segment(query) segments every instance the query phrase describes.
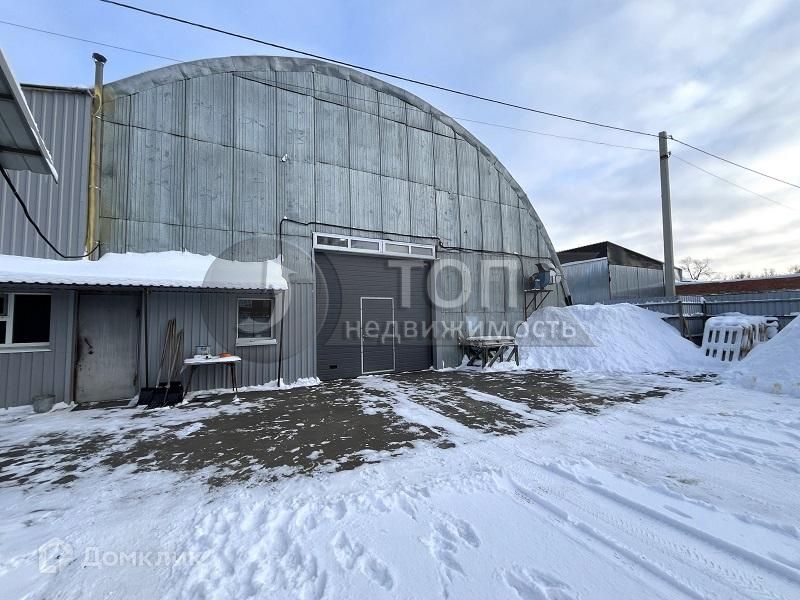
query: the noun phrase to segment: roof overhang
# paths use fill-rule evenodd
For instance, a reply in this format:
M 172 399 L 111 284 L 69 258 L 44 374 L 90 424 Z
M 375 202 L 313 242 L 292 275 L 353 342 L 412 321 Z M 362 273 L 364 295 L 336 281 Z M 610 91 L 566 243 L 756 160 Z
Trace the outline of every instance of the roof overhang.
M 41 174 L 50 175 L 58 182 L 58 175 L 49 152 L 46 147 L 37 127 L 19 84 L 14 77 L 10 67 L 0 49 L 0 166 L 12 170 L 23 170 Z

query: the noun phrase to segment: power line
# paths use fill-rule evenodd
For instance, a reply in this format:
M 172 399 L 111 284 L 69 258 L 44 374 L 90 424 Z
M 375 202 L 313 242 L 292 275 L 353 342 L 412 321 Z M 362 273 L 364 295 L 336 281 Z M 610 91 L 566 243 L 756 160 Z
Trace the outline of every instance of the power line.
M 583 138 L 568 136 L 533 130 L 468 118 L 467 117 L 450 117 L 457 121 L 461 121 L 539 135 L 543 136 L 626 149 L 653 152 L 659 152 L 654 148 L 648 148 L 636 147 Z M 274 83 L 240 75 L 236 75 L 241 79 L 274 88 L 289 88 L 309 93 L 315 92 L 314 88 L 285 82 Z M 328 91 L 324 91 L 325 97 L 335 96 L 344 100 L 349 99 L 349 95 Z M 381 104 L 380 100 L 373 100 L 366 98 L 358 98 L 359 103 Z M 427 114 L 428 112 L 408 104 L 407 109 Z
M 543 136 L 619 148 L 643 151 L 656 152 L 656 149 L 636 147 L 570 136 L 566 136 L 507 125 L 462 117 L 451 117 L 455 120 Z M 179 59 L 120 46 L 108 44 L 93 40 L 42 29 L 11 22 L 0 19 L 0 23 L 27 30 L 86 43 L 107 47 L 123 51 L 176 62 L 183 62 Z M 313 88 L 289 83 L 280 83 L 281 86 L 309 92 L 314 92 Z M 339 94 L 335 92 L 327 91 L 325 95 L 346 98 L 346 94 Z M 379 104 L 379 101 L 363 98 L 358 101 Z M 269 85 L 270 83 L 243 77 L 248 80 Z M 426 112 L 409 105 L 408 109 Z
M 154 11 L 149 10 L 114 0 L 99 0 L 104 3 L 198 28 L 229 36 L 312 58 L 318 59 L 382 76 L 387 77 L 469 98 L 552 117 L 604 128 L 651 137 L 658 137 L 657 134 L 602 123 L 555 113 L 484 96 L 383 71 L 313 53 L 208 25 Z
M 79 37 L 42 29 L 2 20 L 0 20 L 0 23 L 11 26 L 27 30 L 78 41 L 106 47 L 137 54 L 167 60 L 174 62 L 182 62 L 181 60 L 165 56 L 147 52 L 91 40 Z
M 657 148 L 646 148 L 623 145 L 577 137 L 567 136 L 533 130 L 495 123 L 460 117 L 451 117 L 455 120 L 495 127 L 533 134 L 549 137 L 582 142 L 600 145 L 626 149 L 650 152 L 658 152 Z
M 747 188 L 707 170 L 684 159 L 672 152 L 671 157 L 676 159 L 687 165 L 696 169 L 737 188 L 768 201 L 793 211 L 798 211 L 795 207 L 790 206 Z
M 79 259 L 88 257 L 92 254 L 99 248 L 100 244 L 98 243 L 87 253 L 80 255 L 67 255 L 61 252 L 47 237 L 41 230 L 30 214 L 26 205 L 4 168 L 0 165 L 0 172 L 7 183 L 17 201 L 20 205 L 25 217 L 33 227 L 36 232 L 53 251 L 59 256 L 65 259 Z
M 795 188 L 800 189 L 800 185 L 795 184 L 785 180 L 772 176 L 768 174 L 751 168 L 718 155 L 694 146 L 672 136 L 668 136 L 674 141 L 685 146 L 719 160 L 759 175 L 773 180 Z

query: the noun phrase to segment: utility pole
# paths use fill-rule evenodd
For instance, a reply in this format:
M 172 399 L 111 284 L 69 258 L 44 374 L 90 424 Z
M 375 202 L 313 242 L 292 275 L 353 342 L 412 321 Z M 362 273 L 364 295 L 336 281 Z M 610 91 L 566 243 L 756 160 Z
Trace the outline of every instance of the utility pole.
M 669 171 L 669 164 L 668 137 L 666 132 L 662 130 L 659 135 L 660 174 L 662 206 L 664 257 L 664 274 L 665 295 L 670 296 L 676 295 L 674 275 L 674 263 L 671 206 Z

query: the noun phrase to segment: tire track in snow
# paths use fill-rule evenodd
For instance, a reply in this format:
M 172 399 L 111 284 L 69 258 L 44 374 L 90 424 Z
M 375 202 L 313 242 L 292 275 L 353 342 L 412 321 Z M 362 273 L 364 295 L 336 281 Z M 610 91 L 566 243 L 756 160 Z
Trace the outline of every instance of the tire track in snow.
M 611 548 L 633 558 L 649 571 L 660 576 L 664 581 L 677 583 L 683 592 L 689 584 L 663 565 L 635 554 L 635 542 L 647 541 L 647 553 L 657 550 L 661 555 L 661 561 L 681 563 L 681 573 L 692 572 L 697 576 L 691 580 L 706 579 L 712 588 L 723 584 L 730 592 L 722 597 L 732 598 L 743 594 L 742 587 L 762 598 L 794 598 L 800 588 L 795 588 L 782 595 L 767 588 L 762 582 L 773 580 L 775 575 L 794 584 L 800 583 L 800 573 L 781 563 L 727 542 L 700 530 L 687 526 L 676 519 L 607 490 L 586 484 L 578 479 L 538 463 L 532 459 L 518 455 L 538 471 L 538 475 L 526 471 L 525 477 L 558 497 L 558 503 L 548 500 L 512 478 L 511 483 L 537 503 Z M 749 575 L 734 563 L 742 558 L 758 571 L 767 571 L 774 577 L 766 578 L 759 574 Z M 634 544 L 621 546 L 616 537 L 620 534 L 627 535 Z M 553 483 L 553 475 L 565 481 L 566 486 Z M 595 526 L 605 524 L 606 532 L 600 532 Z M 613 504 L 609 510 L 601 510 L 609 501 Z M 575 515 L 586 515 L 583 520 Z M 576 495 L 575 484 L 580 488 Z M 668 527 L 666 536 L 662 531 Z M 564 505 L 572 507 L 568 511 Z M 683 534 L 676 538 L 675 533 Z

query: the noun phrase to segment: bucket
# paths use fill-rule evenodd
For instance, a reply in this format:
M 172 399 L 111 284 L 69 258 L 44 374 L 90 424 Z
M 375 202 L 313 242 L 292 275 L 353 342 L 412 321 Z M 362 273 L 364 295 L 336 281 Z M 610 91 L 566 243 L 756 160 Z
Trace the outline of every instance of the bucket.
M 46 394 L 33 397 L 33 402 L 32 402 L 34 413 L 44 413 L 48 412 L 53 408 L 55 401 L 55 396 L 51 394 Z

